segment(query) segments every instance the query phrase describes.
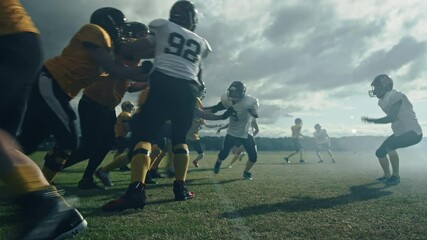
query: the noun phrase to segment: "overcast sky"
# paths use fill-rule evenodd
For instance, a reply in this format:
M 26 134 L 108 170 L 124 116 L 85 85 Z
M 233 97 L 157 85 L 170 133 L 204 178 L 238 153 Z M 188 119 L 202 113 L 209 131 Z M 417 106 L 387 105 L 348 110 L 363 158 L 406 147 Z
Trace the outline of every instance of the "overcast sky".
M 304 123 L 303 134 L 311 136 L 314 124 L 319 123 L 334 137 L 357 135 L 391 135 L 390 125 L 367 125 L 360 122 L 362 116 L 380 117 L 385 116 L 377 105 L 377 100 L 367 95 L 373 77 L 384 72 L 394 78 L 395 88 L 405 93 L 412 102 L 423 129 L 427 131 L 427 63 L 426 59 L 427 15 L 427 1 L 421 0 L 402 1 L 398 0 L 381 1 L 369 0 L 310 0 L 306 1 L 256 0 L 245 1 L 227 0 L 194 0 L 195 5 L 199 12 L 199 23 L 195 32 L 207 39 L 214 50 L 205 62 L 204 80 L 207 87 L 207 96 L 204 101 L 205 106 L 216 104 L 231 82 L 235 80 L 243 81 L 247 86 L 247 93 L 260 99 L 260 136 L 281 137 L 290 135 L 290 127 L 296 117 L 302 118 Z M 89 20 L 90 14 L 98 8 L 108 6 L 120 8 L 129 20 L 147 23 L 156 18 L 167 18 L 174 0 L 21 0 L 41 31 L 46 58 L 58 55 L 76 31 Z M 134 94 L 125 97 L 134 100 Z

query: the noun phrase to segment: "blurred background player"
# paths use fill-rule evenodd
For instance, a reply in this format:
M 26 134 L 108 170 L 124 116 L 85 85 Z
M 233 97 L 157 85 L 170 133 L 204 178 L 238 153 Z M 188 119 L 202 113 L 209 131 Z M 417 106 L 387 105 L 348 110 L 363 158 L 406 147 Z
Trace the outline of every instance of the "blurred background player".
M 215 106 L 204 108 L 209 111 L 215 112 L 229 108 L 234 110 L 233 111 L 229 118 L 229 124 L 222 148 L 218 155 L 217 161 L 214 166 L 214 173 L 218 174 L 220 170 L 222 162 L 227 158 L 233 146 L 243 146 L 248 154 L 248 160 L 245 168 L 243 172 L 243 179 L 252 180 L 252 174 L 250 170 L 257 160 L 257 153 L 256 144 L 253 136 L 248 133 L 253 119 L 258 117 L 258 112 L 259 102 L 257 98 L 250 96 L 246 94 L 246 87 L 244 83 L 240 81 L 235 81 L 230 84 L 226 94 L 221 97 L 221 101 Z
M 369 92 L 370 97 L 377 97 L 379 106 L 387 116 L 380 118 L 376 118 L 362 117 L 362 121 L 367 123 L 382 124 L 386 124 L 391 123 L 393 134 L 384 141 L 375 153 L 378 158 L 384 173 L 382 177 L 376 179 L 380 181 L 384 181 L 389 184 L 396 184 L 400 183 L 399 164 L 399 157 L 396 151 L 399 148 L 405 148 L 416 144 L 420 142 L 422 138 L 422 130 L 417 119 L 411 103 L 405 94 L 393 89 L 393 81 L 388 75 L 382 74 L 375 77 L 371 84 L 372 89 Z M 392 174 L 390 173 L 389 160 L 393 170 Z
M 313 133 L 314 138 L 316 145 L 316 154 L 319 159 L 319 163 L 323 163 L 323 160 L 320 151 L 326 151 L 330 157 L 333 164 L 334 163 L 336 162 L 333 156 L 331 149 L 331 140 L 328 134 L 327 133 L 326 129 L 322 129 L 321 125 L 317 123 L 314 127 L 315 131 Z
M 186 134 L 191 126 L 196 105 L 196 99 L 202 82 L 202 60 L 212 50 L 206 40 L 194 33 L 198 21 L 196 7 L 189 1 L 178 1 L 171 7 L 169 20 L 161 19 L 154 20 L 149 24 L 150 32 L 149 37 L 134 42 L 122 48 L 123 53 L 135 54 L 144 58 L 154 57 L 155 70 L 150 76 L 150 92 L 146 102 L 141 109 L 140 119 L 136 119 L 140 122 L 138 129 L 132 129 L 132 142 L 135 147 L 131 154 L 131 182 L 125 195 L 118 199 L 110 202 L 103 206 L 104 210 L 110 211 L 121 210 L 129 208 L 144 208 L 146 199 L 144 181 L 151 164 L 151 143 L 165 121 L 172 120 L 172 134 L 171 138 L 173 146 L 175 174 L 175 180 L 173 184 L 173 192 L 176 200 L 181 201 L 193 198 L 195 194 L 186 188 L 185 182 L 189 160 L 189 154 L 186 142 Z
M 130 132 L 130 122 L 133 111 L 134 113 L 135 107 L 133 103 L 129 101 L 126 101 L 122 103 L 121 108 L 122 112 L 117 116 L 117 119 L 114 127 L 115 133 L 115 149 L 116 151 L 114 155 L 114 159 L 120 155 L 127 150 L 129 143 L 128 133 Z M 120 168 L 121 171 L 127 171 L 131 169 L 126 165 Z
M 301 142 L 300 144 L 300 139 L 304 137 L 301 133 L 303 123 L 301 119 L 302 118 L 297 118 L 294 120 L 295 126 L 294 124 L 291 128 L 292 134 L 291 141 L 292 139 L 293 148 L 294 152 L 283 158 L 287 162 L 285 163 L 290 163 L 289 158 L 297 154 L 299 154 L 300 160 L 299 162 L 301 163 L 305 163 L 305 161 L 303 159 L 303 148 Z
M 19 138 L 18 138 L 26 154 L 34 152 L 43 140 L 52 134 L 56 140 L 54 149 L 46 155 L 44 165 L 42 170 L 48 182 L 52 182 L 57 172 L 62 170 L 69 153 L 77 149 L 79 143 L 75 121 L 76 115 L 69 102 L 83 89 L 87 87 L 95 81 L 99 81 L 99 77 L 102 69 L 115 79 L 126 81 L 127 79 L 145 76 L 143 67 L 130 67 L 115 63 L 112 50 L 118 47 L 123 39 L 122 30 L 126 20 L 124 14 L 118 9 L 106 7 L 97 10 L 90 16 L 90 24 L 86 24 L 75 34 L 59 56 L 50 59 L 46 61 L 34 86 L 31 93 L 27 111 L 24 118 Z
M 82 232 L 86 228 L 87 223 L 76 209 L 70 206 L 46 180 L 39 168 L 35 163 L 21 152 L 13 136 L 17 131 L 23 115 L 31 86 L 36 79 L 42 63 L 42 55 L 38 29 L 34 25 L 31 18 L 18 0 L 2 0 L 0 4 L 0 73 L 2 77 L 0 81 L 0 112 L 5 113 L 0 118 L 0 177 L 10 194 L 22 209 L 24 228 L 20 233 L 23 239 L 63 239 Z
M 88 163 L 81 180 L 78 183 L 78 188 L 83 190 L 98 189 L 104 189 L 96 184 L 94 180 L 94 174 L 97 169 L 113 146 L 115 138 L 115 132 L 116 115 L 115 108 L 120 103 L 126 92 L 135 92 L 141 90 L 146 83 L 137 83 L 130 80 L 124 80 L 116 79 L 108 74 L 104 73 L 99 77 L 99 80 L 92 83 L 83 90 L 83 94 L 79 102 L 78 108 L 81 132 L 81 142 L 77 150 L 72 152 L 66 162 L 64 169 L 89 158 Z M 125 24 L 123 31 L 123 42 L 134 41 L 137 37 L 141 38 L 147 36 L 148 32 L 148 27 L 142 23 L 136 22 L 130 22 Z M 136 67 L 140 64 L 140 59 L 129 57 L 125 59 L 121 56 L 116 54 L 116 63 L 132 67 Z M 147 61 L 142 64 L 148 63 L 146 74 L 151 68 L 152 63 Z M 127 107 L 131 109 L 132 103 Z M 116 121 L 121 121 L 121 118 Z

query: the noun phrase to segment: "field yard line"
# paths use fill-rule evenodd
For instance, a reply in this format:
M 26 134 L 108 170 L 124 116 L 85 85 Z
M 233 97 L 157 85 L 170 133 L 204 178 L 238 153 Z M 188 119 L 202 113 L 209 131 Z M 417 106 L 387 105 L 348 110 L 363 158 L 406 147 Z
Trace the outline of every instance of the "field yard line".
M 224 189 L 222 185 L 218 183 L 218 182 L 214 177 L 213 179 L 215 189 L 218 194 L 220 201 L 221 205 L 227 210 L 225 211 L 231 212 L 229 221 L 233 224 L 234 230 L 239 232 L 240 233 L 240 237 L 241 239 L 250 240 L 255 239 L 251 236 L 249 228 L 245 225 L 244 221 L 237 212 L 232 202 L 227 196 L 224 191 Z

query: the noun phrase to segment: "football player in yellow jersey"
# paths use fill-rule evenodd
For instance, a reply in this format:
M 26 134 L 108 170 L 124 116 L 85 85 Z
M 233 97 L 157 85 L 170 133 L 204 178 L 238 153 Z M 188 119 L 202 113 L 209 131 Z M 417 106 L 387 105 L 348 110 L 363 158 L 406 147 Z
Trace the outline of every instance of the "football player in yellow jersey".
M 202 160 L 204 156 L 204 152 L 201 143 L 199 134 L 199 130 L 204 126 L 205 126 L 209 128 L 221 127 L 221 125 L 210 125 L 206 124 L 205 120 L 201 118 L 194 118 L 193 121 L 192 125 L 186 136 L 189 145 L 190 145 L 195 149 L 198 155 L 197 156 L 192 162 L 195 167 L 199 167 L 198 162 L 198 161 Z M 197 106 L 199 109 L 203 109 L 202 100 L 204 97 L 206 91 L 205 88 L 202 92 L 201 90 L 201 94 L 197 99 Z
M 304 137 L 301 133 L 302 128 L 303 124 L 301 118 L 296 118 L 294 121 L 295 123 L 296 124 L 291 127 L 292 134 L 291 141 L 292 139 L 293 148 L 294 152 L 283 158 L 287 162 L 285 163 L 290 163 L 289 158 L 297 154 L 299 154 L 300 158 L 300 163 L 305 163 L 305 161 L 303 159 L 303 148 L 300 142 L 300 138 L 303 137 Z
M 114 146 L 116 150 L 114 157 L 115 158 L 122 154 L 127 148 L 129 144 L 128 145 L 129 138 L 128 140 L 127 136 L 130 131 L 130 122 L 133 111 L 134 113 L 135 107 L 133 103 L 129 101 L 126 101 L 122 103 L 121 107 L 122 111 L 117 117 L 116 123 L 114 128 L 115 130 L 115 146 Z M 120 170 L 131 170 L 126 166 L 120 168 Z
M 82 89 L 99 80 L 101 69 L 109 74 L 112 78 L 123 80 L 145 76 L 145 67 L 131 67 L 116 63 L 113 56 L 113 49 L 119 47 L 122 40 L 122 29 L 126 20 L 124 14 L 118 9 L 108 7 L 96 10 L 91 16 L 90 24 L 86 24 L 75 34 L 59 56 L 50 59 L 45 62 L 42 70 L 32 91 L 27 111 L 22 124 L 21 133 L 18 139 L 27 154 L 34 152 L 39 144 L 46 138 L 51 135 L 55 136 L 56 144 L 52 152 L 46 154 L 43 172 L 48 181 L 52 181 L 58 171 L 62 170 L 69 153 L 78 148 L 78 139 L 75 122 L 76 116 L 69 103 Z
M 15 238 L 32 239 L 61 239 L 72 236 L 83 231 L 86 227 L 87 223 L 76 209 L 70 206 L 46 180 L 39 168 L 34 162 L 22 153 L 13 136 L 16 134 L 23 115 L 31 84 L 33 83 L 42 64 L 42 55 L 38 30 L 33 23 L 31 18 L 18 0 L 1 0 L 0 5 L 0 75 L 0 112 L 9 114 L 0 116 L 0 179 L 5 185 L 8 191 L 22 208 L 24 231 L 19 231 L 22 236 L 14 236 Z
M 150 154 L 152 161 L 150 169 L 154 168 L 153 172 L 146 175 L 145 183 L 152 184 L 157 184 L 152 178 L 156 178 L 160 176 L 157 172 L 157 168 L 160 162 L 165 155 L 166 149 L 166 139 L 164 138 L 170 139 L 170 123 L 165 123 L 153 141 L 153 150 Z M 130 163 L 129 152 L 127 151 L 122 153 L 114 157 L 113 161 L 102 167 L 97 170 L 95 174 L 103 183 L 106 186 L 114 186 L 109 176 L 109 172 L 117 168 L 121 169 L 126 166 Z M 124 119 L 127 120 L 120 129 L 119 133 L 123 133 L 122 130 L 126 132 L 126 134 L 130 131 L 132 131 L 132 125 L 139 123 L 135 119 L 140 115 L 139 109 L 143 106 L 148 95 L 150 90 L 148 85 L 140 93 L 138 97 L 138 108 L 132 118 L 130 116 L 130 108 L 126 110 L 128 104 L 122 105 Z M 132 147 L 132 143 L 126 140 L 122 143 L 124 144 L 123 148 L 128 150 Z M 133 109 L 133 103 L 132 106 Z
M 133 92 L 142 90 L 136 86 L 130 80 L 126 81 L 114 79 L 112 76 L 100 76 L 101 80 L 96 81 L 84 89 L 82 97 L 79 102 L 78 108 L 80 120 L 81 134 L 81 143 L 78 149 L 72 152 L 64 167 L 68 167 L 84 160 L 89 159 L 88 164 L 81 179 L 78 184 L 79 189 L 103 189 L 96 184 L 93 177 L 94 173 L 109 151 L 113 146 L 115 137 L 114 126 L 116 122 L 116 117 L 115 108 L 121 101 L 126 92 Z M 125 23 L 123 34 L 125 40 L 133 41 L 135 35 L 141 37 L 147 36 L 148 32 L 148 27 L 142 23 L 136 22 Z M 141 59 L 125 59 L 121 56 L 117 56 L 116 61 L 132 67 L 137 67 Z

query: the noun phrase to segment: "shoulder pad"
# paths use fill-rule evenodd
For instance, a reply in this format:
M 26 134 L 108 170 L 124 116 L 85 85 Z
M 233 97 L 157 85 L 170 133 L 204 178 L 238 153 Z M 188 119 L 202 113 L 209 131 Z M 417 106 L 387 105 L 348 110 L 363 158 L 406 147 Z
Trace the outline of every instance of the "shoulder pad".
M 255 105 L 253 106 L 259 107 L 259 100 L 257 98 L 247 95 L 248 103 L 251 105 Z
M 156 19 L 152 21 L 149 24 L 149 28 L 157 28 L 166 24 L 170 22 L 169 21 L 165 19 Z
M 221 97 L 221 102 L 223 105 L 223 106 L 227 108 L 231 106 L 232 104 L 228 98 L 227 94 L 223 94 Z
M 210 45 L 206 39 L 203 39 L 206 45 L 206 49 L 210 52 L 212 52 L 212 49 Z
M 95 24 L 85 24 L 75 35 L 76 38 L 83 42 L 88 42 L 96 45 L 100 47 L 105 47 L 110 48 L 112 47 L 112 43 L 109 34 L 101 27 Z

